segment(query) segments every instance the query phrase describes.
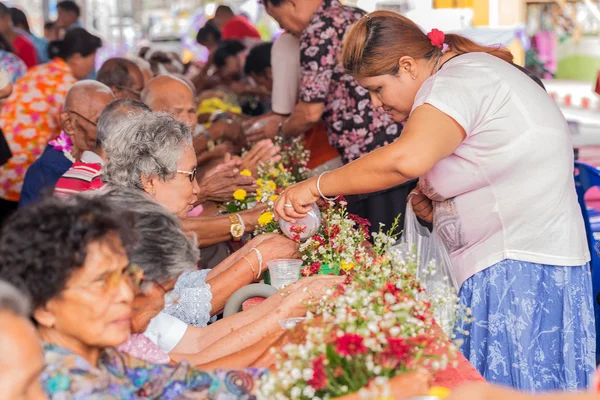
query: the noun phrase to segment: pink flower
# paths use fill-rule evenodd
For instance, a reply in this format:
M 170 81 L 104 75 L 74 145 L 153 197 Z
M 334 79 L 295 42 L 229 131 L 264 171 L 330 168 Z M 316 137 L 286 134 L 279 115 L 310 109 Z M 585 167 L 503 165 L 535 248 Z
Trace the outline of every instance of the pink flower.
M 325 372 L 324 365 L 324 355 L 322 355 L 312 361 L 313 376 L 307 383 L 311 386 L 316 390 L 324 390 L 327 386 L 327 376 Z
M 357 334 L 345 334 L 342 336 L 337 338 L 336 343 L 336 349 L 338 353 L 344 356 L 353 356 L 359 354 L 363 354 L 367 352 L 367 348 L 363 345 L 363 337 Z

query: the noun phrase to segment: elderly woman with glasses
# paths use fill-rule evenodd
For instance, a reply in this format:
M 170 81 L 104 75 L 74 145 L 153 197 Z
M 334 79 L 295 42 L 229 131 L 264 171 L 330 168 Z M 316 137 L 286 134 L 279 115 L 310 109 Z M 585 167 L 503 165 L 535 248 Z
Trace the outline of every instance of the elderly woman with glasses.
M 178 219 L 152 200 L 144 192 L 128 189 L 115 189 L 101 195 L 101 200 L 117 211 L 134 214 L 135 243 L 128 248 L 129 261 L 141 267 L 144 273 L 144 280 L 133 302 L 132 337 L 118 349 L 135 357 L 154 363 L 168 363 L 171 358 L 179 360 L 185 359 L 197 364 L 214 363 L 230 366 L 246 366 L 272 343 L 270 336 L 281 331 L 279 319 L 303 317 L 306 312 L 303 301 L 309 296 L 318 296 L 340 280 L 329 277 L 315 277 L 289 287 L 276 296 L 271 297 L 251 310 L 227 317 L 208 326 L 200 328 L 188 327 L 190 334 L 196 334 L 203 349 L 193 355 L 174 354 L 170 356 L 144 335 L 152 319 L 164 308 L 168 309 L 181 301 L 180 292 L 173 290 L 180 275 L 192 273 L 196 268 L 199 256 L 195 240 L 185 235 L 180 226 Z M 223 356 L 231 356 L 223 361 Z
M 172 366 L 150 364 L 123 354 L 115 348 L 127 341 L 130 336 L 135 295 L 143 278 L 142 270 L 128 261 L 126 246 L 136 242 L 130 228 L 132 221 L 123 213 L 116 213 L 102 201 L 79 198 L 69 204 L 56 199 L 49 199 L 37 205 L 19 211 L 5 225 L 0 236 L 0 277 L 32 295 L 33 316 L 43 342 L 45 365 L 41 378 L 43 389 L 50 398 L 211 399 L 230 399 L 255 395 L 256 387 L 253 383 L 266 371 L 257 369 L 205 372 L 192 368 L 185 363 Z
M 181 218 L 184 231 L 193 231 L 192 226 L 199 222 L 193 218 L 186 219 L 198 195 L 198 185 L 195 179 L 196 158 L 189 129 L 168 115 L 149 112 L 141 112 L 126 119 L 114 126 L 112 134 L 103 141 L 103 147 L 107 160 L 102 177 L 107 189 L 124 188 L 144 192 L 169 212 Z M 174 288 L 181 296 L 181 301 L 165 310 L 168 314 L 194 326 L 205 327 L 211 316 L 221 311 L 232 294 L 242 287 L 260 279 L 262 272 L 266 270 L 268 261 L 280 258 L 293 258 L 297 256 L 297 243 L 277 235 L 261 235 L 252 241 L 211 270 L 194 271 L 180 276 Z M 182 341 L 185 334 L 190 334 L 187 325 L 166 317 L 162 312 L 150 326 L 147 334 L 160 344 L 167 352 L 196 353 L 202 349 L 197 340 Z

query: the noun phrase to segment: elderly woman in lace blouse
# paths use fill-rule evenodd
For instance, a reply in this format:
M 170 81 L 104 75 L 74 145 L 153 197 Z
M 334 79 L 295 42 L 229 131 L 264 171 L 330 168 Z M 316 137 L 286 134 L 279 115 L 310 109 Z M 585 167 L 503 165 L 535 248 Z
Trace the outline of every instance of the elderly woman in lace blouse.
M 198 188 L 195 178 L 196 160 L 189 129 L 166 114 L 144 112 L 125 119 L 114 126 L 113 133 L 102 143 L 107 159 L 102 178 L 108 188 L 126 188 L 144 193 L 171 213 L 183 220 L 197 199 Z M 212 316 L 221 311 L 229 297 L 240 288 L 260 279 L 262 271 L 266 269 L 268 260 L 297 257 L 297 243 L 276 235 L 263 235 L 256 238 L 211 270 L 190 271 L 181 274 L 172 291 L 180 298 L 178 302 L 170 305 L 151 322 L 146 334 L 168 352 L 185 353 L 197 353 L 205 349 L 206 345 L 230 332 L 255 320 L 247 320 L 245 314 L 234 319 L 235 323 L 216 325 L 220 333 L 208 336 L 193 328 L 206 326 Z
M 117 188 L 100 194 L 100 199 L 115 209 L 127 214 L 135 214 L 133 227 L 136 232 L 136 242 L 127 249 L 130 262 L 139 266 L 144 271 L 144 281 L 133 302 L 132 337 L 118 349 L 132 356 L 154 363 L 162 364 L 170 362 L 171 357 L 143 334 L 147 329 L 150 322 L 163 308 L 170 309 L 181 300 L 181 293 L 173 290 L 181 276 L 193 275 L 199 258 L 199 253 L 194 239 L 187 236 L 181 229 L 178 219 L 152 200 L 147 194 L 138 190 Z M 317 277 L 287 288 L 281 295 L 271 297 L 254 309 L 226 318 L 206 327 L 189 329 L 202 337 L 202 350 L 194 355 L 172 355 L 177 360 L 186 359 L 207 369 L 217 366 L 247 366 L 262 351 L 270 345 L 271 341 L 263 339 L 280 330 L 278 319 L 304 316 L 306 311 L 301 301 L 309 294 L 318 295 L 338 281 L 325 277 Z M 204 302 L 210 306 L 210 301 L 207 296 Z M 264 235 L 263 239 L 268 239 L 272 235 Z M 197 296 L 198 304 L 203 301 Z M 232 327 L 237 329 L 229 333 Z M 307 287 L 307 294 L 303 289 Z

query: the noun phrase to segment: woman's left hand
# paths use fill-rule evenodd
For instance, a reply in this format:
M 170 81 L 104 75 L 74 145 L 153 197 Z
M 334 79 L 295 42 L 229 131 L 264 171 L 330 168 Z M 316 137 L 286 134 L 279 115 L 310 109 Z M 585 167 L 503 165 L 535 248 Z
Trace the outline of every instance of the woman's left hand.
M 311 209 L 311 204 L 316 202 L 320 197 L 317 188 L 317 178 L 312 178 L 292 186 L 285 190 L 279 197 L 275 203 L 274 210 L 276 220 L 281 218 L 290 223 L 295 223 L 297 219 L 303 218 Z
M 300 254 L 298 253 L 299 243 L 280 235 L 277 235 L 266 240 L 259 245 L 258 248 L 261 252 L 265 264 L 264 268 L 267 268 L 265 262 L 276 259 L 295 259 L 300 258 Z

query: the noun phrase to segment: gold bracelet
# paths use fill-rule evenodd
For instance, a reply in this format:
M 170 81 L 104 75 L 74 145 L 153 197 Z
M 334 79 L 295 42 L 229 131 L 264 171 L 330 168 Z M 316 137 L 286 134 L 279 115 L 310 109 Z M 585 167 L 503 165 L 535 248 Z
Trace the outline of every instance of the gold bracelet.
M 256 273 L 256 272 L 252 264 L 249 259 L 245 256 L 241 257 L 249 264 L 252 271 L 252 277 L 251 281 L 253 281 L 255 280 L 254 276 Z

